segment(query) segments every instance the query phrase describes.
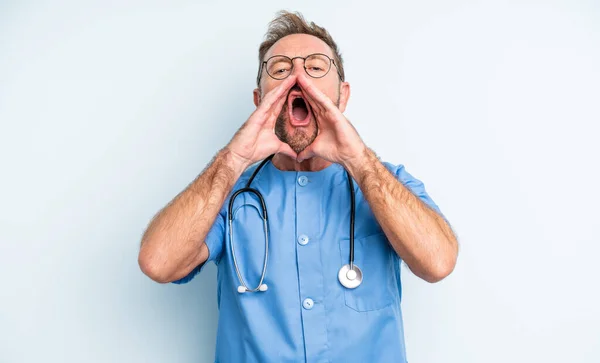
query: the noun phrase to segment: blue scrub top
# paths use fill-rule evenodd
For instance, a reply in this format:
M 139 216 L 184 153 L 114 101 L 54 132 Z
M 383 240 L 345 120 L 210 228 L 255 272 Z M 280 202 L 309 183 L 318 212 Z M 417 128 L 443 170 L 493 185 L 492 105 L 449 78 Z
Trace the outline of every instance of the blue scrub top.
M 269 221 L 269 254 L 265 281 L 269 288 L 266 292 L 238 293 L 237 288 L 240 284 L 234 267 L 229 240 L 228 205 L 232 194 L 245 185 L 258 164 L 247 169 L 239 179 L 223 206 L 205 241 L 210 252 L 209 260 L 217 264 L 217 293 L 219 313 L 215 362 L 229 363 L 254 362 L 362 362 L 406 362 L 406 356 L 401 305 L 400 260 L 388 241 L 357 184 L 353 183 L 356 200 L 355 237 L 355 264 L 363 271 L 363 283 L 355 289 L 344 288 L 338 281 L 338 269 L 349 262 L 350 197 L 346 172 L 341 165 L 335 163 L 317 172 L 280 171 L 271 162 L 267 162 L 250 185 L 261 192 L 265 200 Z M 235 199 L 233 227 L 236 259 L 242 275 L 249 288 L 256 288 L 262 272 L 265 244 L 261 207 L 258 198 L 253 193 L 242 193 Z M 439 209 L 426 192 L 423 183 L 409 174 L 403 166 L 383 162 L 386 167 L 421 200 L 442 215 Z M 174 283 L 186 283 L 202 270 L 204 264 Z

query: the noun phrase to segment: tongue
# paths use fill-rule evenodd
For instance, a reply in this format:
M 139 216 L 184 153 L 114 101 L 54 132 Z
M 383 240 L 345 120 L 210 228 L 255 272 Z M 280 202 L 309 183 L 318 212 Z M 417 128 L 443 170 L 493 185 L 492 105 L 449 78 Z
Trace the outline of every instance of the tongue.
M 301 106 L 294 106 L 292 110 L 292 114 L 296 121 L 303 121 L 306 117 L 308 114 L 308 112 L 306 108 Z

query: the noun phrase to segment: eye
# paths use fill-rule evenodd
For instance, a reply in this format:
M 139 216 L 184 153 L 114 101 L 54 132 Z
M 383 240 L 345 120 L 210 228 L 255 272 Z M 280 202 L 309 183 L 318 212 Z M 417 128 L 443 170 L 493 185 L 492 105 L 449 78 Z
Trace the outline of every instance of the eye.
M 283 60 L 279 59 L 281 60 L 276 60 L 271 62 L 267 65 L 267 69 L 268 73 L 274 77 L 280 77 L 282 78 L 288 75 L 291 69 L 291 65 L 285 60 Z

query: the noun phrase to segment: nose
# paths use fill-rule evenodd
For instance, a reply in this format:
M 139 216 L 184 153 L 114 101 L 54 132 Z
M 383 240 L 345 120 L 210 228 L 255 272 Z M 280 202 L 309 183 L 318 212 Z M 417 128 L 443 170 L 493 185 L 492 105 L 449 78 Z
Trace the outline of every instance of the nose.
M 301 58 L 296 58 L 292 60 L 293 64 L 293 67 L 291 75 L 299 76 L 302 72 L 305 72 L 304 67 L 304 60 Z M 300 91 L 301 93 L 301 88 L 300 88 L 298 83 L 296 83 L 290 90 L 290 92 L 295 91 Z
M 304 59 L 300 58 L 296 58 L 292 60 L 293 62 L 293 69 L 292 74 L 296 75 L 297 76 L 301 74 L 299 73 L 305 72 L 304 67 Z

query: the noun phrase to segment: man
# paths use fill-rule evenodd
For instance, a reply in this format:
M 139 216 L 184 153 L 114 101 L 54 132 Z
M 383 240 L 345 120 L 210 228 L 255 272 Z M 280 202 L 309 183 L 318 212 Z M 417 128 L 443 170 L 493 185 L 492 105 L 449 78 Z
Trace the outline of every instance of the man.
M 219 317 L 216 356 L 218 362 L 406 362 L 401 307 L 400 263 L 402 259 L 417 276 L 429 282 L 437 282 L 452 272 L 457 258 L 457 242 L 450 227 L 420 181 L 412 177 L 403 167 L 381 162 L 372 150 L 365 145 L 352 125 L 343 115 L 350 96 L 350 86 L 345 80 L 342 60 L 337 46 L 327 31 L 313 23 L 307 24 L 300 14 L 282 12 L 271 24 L 259 51 L 259 72 L 254 97 L 255 111 L 200 175 L 153 218 L 143 237 L 139 258 L 142 271 L 157 282 L 188 283 L 209 260 L 217 263 Z M 233 192 L 245 187 L 261 160 L 275 154 L 257 173 L 249 186 L 261 193 L 268 212 L 268 233 L 265 237 L 262 204 L 258 196 L 249 192 L 239 195 L 229 207 Z M 340 272 L 342 266 L 349 265 L 351 232 L 354 238 L 354 266 Z M 268 262 L 264 261 L 268 237 Z M 347 172 L 352 178 L 352 193 L 350 189 Z M 350 288 L 341 284 L 350 281 Z M 355 200 L 352 214 L 352 194 Z

